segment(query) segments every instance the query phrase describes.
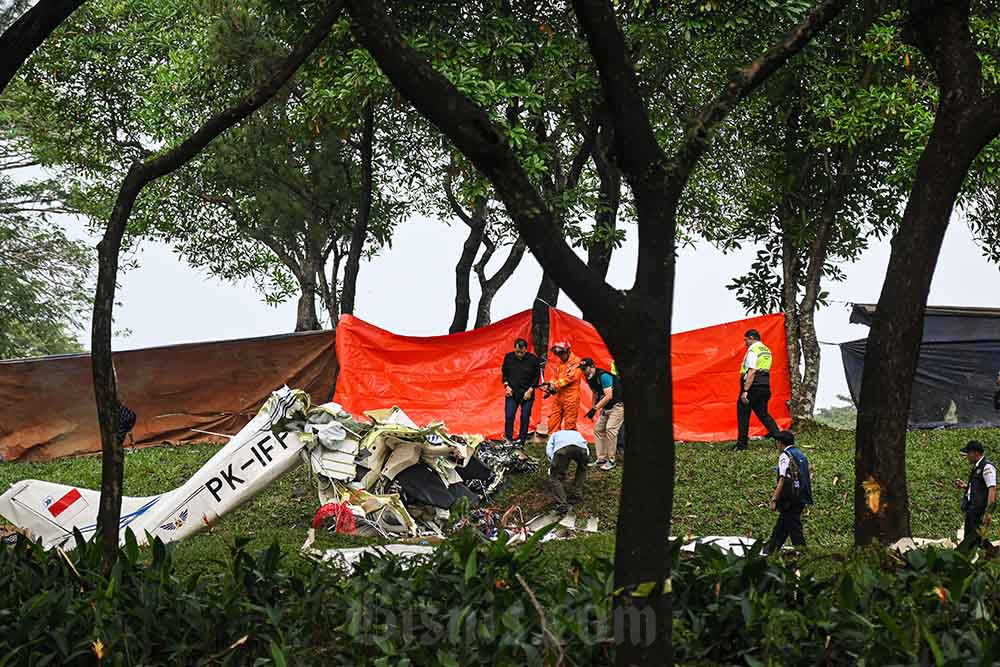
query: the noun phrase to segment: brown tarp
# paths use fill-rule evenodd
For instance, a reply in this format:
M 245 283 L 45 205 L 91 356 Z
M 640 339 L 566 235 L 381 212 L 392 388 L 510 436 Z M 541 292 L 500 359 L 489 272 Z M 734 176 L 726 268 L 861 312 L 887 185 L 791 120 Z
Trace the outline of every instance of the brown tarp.
M 118 352 L 114 355 L 121 401 L 138 414 L 133 434 L 136 445 L 154 445 L 165 441 L 222 440 L 190 429 L 194 428 L 233 435 L 253 417 L 273 390 L 285 385 L 307 391 L 315 402 L 329 401 L 336 364 L 334 331 L 321 331 L 228 341 L 197 343 Z M 36 461 L 100 451 L 100 445 L 89 355 L 69 355 L 25 360 L 0 361 L 0 456 L 7 461 L 18 459 Z

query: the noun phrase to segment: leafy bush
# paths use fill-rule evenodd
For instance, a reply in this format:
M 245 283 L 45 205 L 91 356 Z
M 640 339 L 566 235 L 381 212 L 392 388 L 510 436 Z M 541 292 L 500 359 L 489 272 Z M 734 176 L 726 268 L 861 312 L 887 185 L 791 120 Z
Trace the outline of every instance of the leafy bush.
M 280 553 L 276 545 L 252 557 L 243 541 L 234 546 L 229 577 L 175 576 L 169 551 L 157 540 L 148 554 L 140 551 L 131 535 L 110 575 L 104 578 L 99 571 L 100 554 L 96 546 L 79 540 L 73 555 L 44 551 L 21 539 L 10 549 L 0 549 L 0 654 L 4 655 L 3 664 L 95 664 L 95 659 L 110 664 L 194 664 L 196 659 L 213 657 L 223 664 L 244 663 L 247 656 L 270 656 L 276 664 L 283 664 L 285 651 L 309 645 L 309 635 L 301 615 L 323 590 L 332 573 L 316 567 L 308 580 L 279 570 Z
M 705 547 L 692 559 L 682 560 L 675 578 L 675 639 L 678 662 L 751 665 L 824 664 L 994 664 L 1000 660 L 1000 640 L 996 639 L 1000 589 L 994 569 L 971 564 L 963 554 L 953 550 L 912 551 L 903 557 L 883 552 L 859 553 L 842 563 L 832 562 L 804 574 L 795 564 L 761 558 L 757 550 L 746 558 L 739 558 Z
M 277 544 L 257 554 L 250 553 L 243 539 L 234 544 L 228 573 L 180 577 L 174 572 L 171 551 L 158 541 L 142 551 L 130 535 L 110 576 L 99 573 L 100 550 L 80 540 L 73 554 L 45 552 L 23 539 L 0 553 L 0 664 L 142 664 L 328 664 L 361 665 L 433 664 L 455 665 L 537 663 L 563 649 L 552 630 L 546 639 L 540 611 L 558 606 L 587 611 L 587 604 L 606 605 L 610 569 L 605 562 L 600 579 L 585 578 L 590 587 L 566 588 L 568 573 L 529 592 L 528 579 L 537 579 L 539 533 L 529 542 L 512 548 L 502 542 L 488 542 L 469 530 L 460 532 L 430 555 L 409 561 L 365 555 L 350 578 L 327 566 L 283 568 Z M 577 643 L 565 649 L 574 662 L 606 662 L 606 647 Z M 588 631 L 586 619 L 560 620 L 558 631 Z
M 43 551 L 23 539 L 0 553 L 0 664 L 151 664 L 498 665 L 555 663 L 561 655 L 566 665 L 607 664 L 614 660 L 613 574 L 608 559 L 586 558 L 566 562 L 539 557 L 538 539 L 521 545 L 490 542 L 465 529 L 430 554 L 407 562 L 395 557 L 364 556 L 351 577 L 323 565 L 287 568 L 276 546 L 252 554 L 245 540 L 234 544 L 226 573 L 177 575 L 170 550 L 158 542 L 143 550 L 130 538 L 110 577 L 100 575 L 98 549 L 82 542 L 72 555 Z M 673 584 L 675 658 L 680 664 L 990 664 L 1000 660 L 998 581 L 993 569 L 981 567 L 955 551 L 917 551 L 903 558 L 873 551 L 813 562 L 762 558 L 755 551 L 743 559 L 701 546 L 693 555 L 675 553 Z

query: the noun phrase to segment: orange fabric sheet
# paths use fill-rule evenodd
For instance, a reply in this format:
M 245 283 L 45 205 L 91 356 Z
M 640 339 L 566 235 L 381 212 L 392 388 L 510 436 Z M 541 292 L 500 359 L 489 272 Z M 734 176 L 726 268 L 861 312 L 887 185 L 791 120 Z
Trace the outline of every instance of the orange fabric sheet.
M 746 349 L 743 342 L 743 334 L 747 329 L 756 328 L 772 353 L 770 413 L 781 428 L 789 428 L 791 420 L 787 402 L 790 398 L 790 379 L 782 314 L 770 314 L 672 335 L 671 346 L 673 389 L 674 438 L 685 441 L 714 441 L 735 440 L 737 428 L 736 407 L 739 391 L 739 371 Z M 593 358 L 598 366 L 610 370 L 612 358 L 602 338 L 590 323 L 558 310 L 550 309 L 550 340 L 568 340 L 576 356 Z M 588 439 L 593 439 L 593 423 L 584 416 L 593 404 L 593 397 L 588 385 L 583 381 L 580 392 L 581 407 L 578 428 Z M 752 415 L 750 435 L 763 435 L 767 432 Z M 550 398 L 543 407 L 543 413 L 547 416 Z M 550 365 L 555 357 L 550 353 Z
M 512 350 L 515 338 L 530 340 L 531 312 L 526 311 L 479 329 L 445 336 L 425 337 L 399 336 L 351 316 L 342 317 L 338 326 L 337 353 L 341 368 L 335 400 L 352 414 L 360 415 L 366 410 L 397 406 L 419 425 L 442 419 L 451 433 L 475 433 L 494 437 L 501 435 L 504 423 L 504 388 L 502 383 L 501 368 L 504 355 Z M 536 398 L 531 428 L 538 420 L 540 401 Z
M 351 316 L 342 317 L 336 336 L 330 331 L 173 346 L 116 353 L 121 399 L 137 413 L 135 444 L 213 439 L 193 428 L 233 435 L 253 416 L 272 391 L 284 384 L 306 390 L 318 404 L 327 400 L 338 357 L 342 368 L 335 400 L 357 416 L 368 410 L 399 405 L 418 423 L 442 419 L 452 432 L 500 436 L 504 420 L 504 394 L 500 371 L 503 358 L 518 336 L 530 340 L 531 312 L 525 311 L 485 328 L 449 336 L 413 337 L 395 335 Z M 41 460 L 100 451 L 92 387 L 89 354 L 28 360 L 0 361 L 0 453 L 4 460 Z M 758 317 L 674 335 L 673 347 L 675 438 L 682 440 L 726 440 L 735 438 L 738 370 L 744 353 L 742 334 L 748 328 L 757 328 L 773 353 L 771 413 L 783 428 L 791 424 L 787 406 L 790 390 L 782 315 Z M 550 339 L 569 339 L 576 355 L 592 357 L 607 369 L 612 361 L 603 340 L 589 323 L 553 309 Z M 579 429 L 592 439 L 592 423 L 583 416 L 593 402 L 589 387 L 582 385 Z M 531 426 L 538 424 L 549 403 L 536 394 Z M 752 434 L 764 433 L 754 416 L 751 420 Z
M 119 352 L 114 355 L 121 401 L 138 414 L 133 436 L 137 446 L 158 444 L 164 441 L 225 440 L 190 430 L 194 428 L 233 435 L 253 417 L 272 392 L 284 384 L 307 391 L 316 403 L 328 400 L 336 364 L 333 331 L 322 331 L 238 340 L 187 344 Z M 4 460 L 40 460 L 101 451 L 92 383 L 90 356 L 86 354 L 0 362 L 0 453 Z

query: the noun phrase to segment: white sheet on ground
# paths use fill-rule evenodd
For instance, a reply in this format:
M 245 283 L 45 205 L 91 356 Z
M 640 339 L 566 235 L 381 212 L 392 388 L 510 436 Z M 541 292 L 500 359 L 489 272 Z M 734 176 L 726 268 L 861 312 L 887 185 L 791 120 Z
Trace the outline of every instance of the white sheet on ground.
M 704 536 L 680 547 L 682 552 L 694 552 L 697 545 L 713 545 L 728 553 L 739 556 L 745 555 L 757 541 L 755 539 L 743 536 Z
M 333 564 L 350 573 L 366 552 L 374 555 L 384 555 L 391 554 L 406 559 L 428 554 L 435 550 L 433 546 L 401 544 L 388 544 L 353 548 L 327 549 L 328 550 L 314 549 L 303 550 L 305 554 L 322 562 Z

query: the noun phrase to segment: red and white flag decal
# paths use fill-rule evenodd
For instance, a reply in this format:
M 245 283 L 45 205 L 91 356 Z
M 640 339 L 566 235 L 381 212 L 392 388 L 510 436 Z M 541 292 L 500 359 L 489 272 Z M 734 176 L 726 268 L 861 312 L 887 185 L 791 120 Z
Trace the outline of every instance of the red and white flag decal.
M 76 503 L 82 499 L 80 492 L 74 488 L 52 504 L 47 508 L 53 517 L 57 517 Z

